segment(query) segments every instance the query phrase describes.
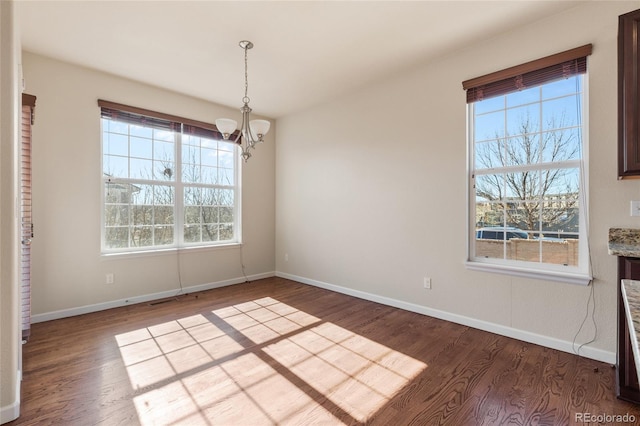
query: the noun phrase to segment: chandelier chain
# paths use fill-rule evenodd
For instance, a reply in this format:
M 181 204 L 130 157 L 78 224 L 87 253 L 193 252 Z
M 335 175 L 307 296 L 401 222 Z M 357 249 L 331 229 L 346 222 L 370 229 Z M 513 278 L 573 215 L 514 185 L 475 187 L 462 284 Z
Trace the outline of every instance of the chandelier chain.
M 248 96 L 248 47 L 245 47 L 244 50 L 245 56 L 244 60 L 245 64 L 245 95 L 243 99 L 244 104 L 245 103 L 249 103 L 250 100 Z

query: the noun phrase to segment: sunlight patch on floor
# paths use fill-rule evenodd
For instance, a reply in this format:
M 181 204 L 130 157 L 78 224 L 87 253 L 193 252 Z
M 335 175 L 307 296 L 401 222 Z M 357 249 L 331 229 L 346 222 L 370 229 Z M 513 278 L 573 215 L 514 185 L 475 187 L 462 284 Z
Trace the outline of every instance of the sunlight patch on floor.
M 200 314 L 121 334 L 115 337 L 135 395 L 134 403 L 142 425 L 159 424 L 303 424 L 340 424 L 339 419 L 362 422 L 370 418 L 427 365 L 378 343 L 271 298 L 267 297 L 212 311 L 210 316 Z
M 266 347 L 264 351 L 305 382 L 312 386 L 359 422 L 365 421 L 386 403 L 414 377 L 426 368 L 426 364 L 370 340 L 331 323 L 324 323 Z

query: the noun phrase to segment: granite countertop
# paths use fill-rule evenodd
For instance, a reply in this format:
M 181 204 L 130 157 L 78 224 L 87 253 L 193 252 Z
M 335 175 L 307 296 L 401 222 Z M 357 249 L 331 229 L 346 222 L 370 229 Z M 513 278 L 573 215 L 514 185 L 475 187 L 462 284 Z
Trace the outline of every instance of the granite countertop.
M 608 253 L 612 255 L 627 257 L 640 257 L 640 229 L 622 228 L 610 228 L 609 230 Z
M 625 313 L 627 320 L 634 359 L 636 366 L 640 366 L 640 343 L 638 340 L 638 332 L 640 332 L 640 281 L 623 279 L 621 284 L 622 296 L 625 307 Z M 638 369 L 638 379 L 640 382 L 640 369 Z

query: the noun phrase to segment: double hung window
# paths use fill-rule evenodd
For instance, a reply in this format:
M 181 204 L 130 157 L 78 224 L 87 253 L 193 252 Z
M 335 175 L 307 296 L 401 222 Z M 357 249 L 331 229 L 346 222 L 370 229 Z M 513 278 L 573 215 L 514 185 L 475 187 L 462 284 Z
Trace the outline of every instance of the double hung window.
M 586 139 L 586 111 L 585 106 L 587 58 L 592 49 L 590 45 L 465 82 L 463 86 L 467 91 L 469 134 L 469 251 L 468 264 L 471 268 L 585 284 L 590 281 L 586 221 L 587 206 Z
M 102 253 L 141 251 L 198 246 L 211 246 L 240 242 L 239 208 L 238 155 L 234 144 L 223 140 L 213 125 L 104 101 L 98 101 L 101 109 L 103 203 L 102 234 Z

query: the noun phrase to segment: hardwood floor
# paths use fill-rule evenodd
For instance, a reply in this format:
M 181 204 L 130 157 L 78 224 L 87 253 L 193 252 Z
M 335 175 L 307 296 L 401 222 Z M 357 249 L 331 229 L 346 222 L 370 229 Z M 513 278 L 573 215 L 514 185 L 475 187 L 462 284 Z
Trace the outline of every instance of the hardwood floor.
M 527 343 L 278 278 L 269 279 L 187 295 L 158 304 L 141 304 L 33 325 L 31 340 L 24 347 L 24 374 L 21 418 L 8 424 L 121 425 L 181 424 L 188 425 L 338 424 L 407 425 L 555 425 L 580 424 L 589 416 L 633 416 L 640 423 L 640 407 L 615 399 L 614 369 L 609 365 Z

